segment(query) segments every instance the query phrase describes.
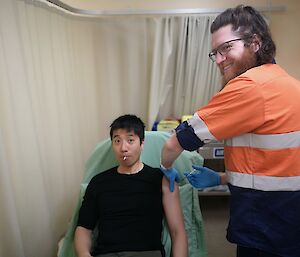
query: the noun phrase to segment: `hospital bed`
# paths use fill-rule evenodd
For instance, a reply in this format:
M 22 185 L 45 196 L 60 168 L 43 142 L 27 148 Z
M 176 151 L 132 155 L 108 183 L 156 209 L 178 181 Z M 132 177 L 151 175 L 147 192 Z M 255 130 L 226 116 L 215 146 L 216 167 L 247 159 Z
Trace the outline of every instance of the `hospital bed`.
M 189 257 L 207 257 L 207 253 L 204 239 L 203 222 L 198 199 L 198 191 L 192 188 L 185 178 L 184 180 L 183 172 L 191 170 L 191 164 L 199 165 L 203 165 L 203 159 L 197 152 L 188 152 L 184 151 L 175 162 L 174 166 L 179 172 L 182 179 L 179 185 L 181 202 L 183 210 L 185 225 L 188 237 L 189 251 Z M 111 147 L 111 143 L 110 139 L 106 139 L 98 144 L 88 160 L 86 166 L 85 174 L 81 184 L 78 202 L 68 226 L 67 231 L 60 245 L 58 253 L 58 257 L 76 257 L 73 242 L 74 233 L 78 217 L 78 213 L 86 187 L 93 176 L 118 164 L 115 158 Z M 161 149 L 165 141 L 171 134 L 167 132 L 155 131 L 147 131 L 145 135 L 145 143 L 141 158 L 144 163 L 154 167 L 159 167 L 160 163 L 160 155 Z M 171 247 L 171 241 L 165 220 L 163 220 L 163 227 L 162 240 L 166 253 L 166 257 L 170 257 Z

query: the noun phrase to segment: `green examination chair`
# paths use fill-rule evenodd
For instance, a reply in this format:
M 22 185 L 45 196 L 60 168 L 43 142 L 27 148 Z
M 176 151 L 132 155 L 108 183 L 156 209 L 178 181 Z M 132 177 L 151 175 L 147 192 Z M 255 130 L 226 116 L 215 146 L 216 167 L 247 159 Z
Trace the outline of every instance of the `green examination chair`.
M 189 249 L 189 257 L 207 257 L 207 252 L 204 239 L 203 222 L 198 199 L 198 191 L 192 188 L 191 186 L 184 177 L 183 172 L 187 171 L 192 169 L 191 165 L 193 164 L 203 166 L 203 158 L 197 153 L 184 151 L 178 158 L 173 165 L 183 178 L 179 184 L 181 203 L 183 210 L 186 232 L 187 230 Z M 87 185 L 93 176 L 114 166 L 118 165 L 113 153 L 110 139 L 106 139 L 98 144 L 88 160 L 86 164 L 86 171 L 81 185 L 79 199 L 69 224 L 61 246 L 58 253 L 58 257 L 76 257 L 73 243 L 74 231 L 75 231 L 78 217 L 78 213 Z M 153 167 L 160 167 L 160 155 L 163 144 L 169 137 L 171 133 L 156 131 L 147 131 L 145 135 L 145 143 L 141 158 L 144 163 Z M 171 249 L 171 241 L 165 220 L 163 224 L 162 242 L 164 246 L 166 254 L 166 257 L 170 257 Z

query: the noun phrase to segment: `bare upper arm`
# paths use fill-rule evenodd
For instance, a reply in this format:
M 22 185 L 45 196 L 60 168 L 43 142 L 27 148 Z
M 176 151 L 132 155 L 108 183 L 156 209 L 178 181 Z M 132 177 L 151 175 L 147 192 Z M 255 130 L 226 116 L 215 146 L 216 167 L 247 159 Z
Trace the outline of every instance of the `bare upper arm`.
M 163 205 L 165 213 L 165 217 L 169 227 L 170 233 L 174 232 L 175 233 L 177 232 L 176 231 L 184 229 L 184 225 L 183 214 L 180 201 L 180 194 L 178 185 L 175 182 L 174 192 L 170 192 L 169 187 L 169 182 L 164 176 L 163 178 L 162 186 L 163 196 Z

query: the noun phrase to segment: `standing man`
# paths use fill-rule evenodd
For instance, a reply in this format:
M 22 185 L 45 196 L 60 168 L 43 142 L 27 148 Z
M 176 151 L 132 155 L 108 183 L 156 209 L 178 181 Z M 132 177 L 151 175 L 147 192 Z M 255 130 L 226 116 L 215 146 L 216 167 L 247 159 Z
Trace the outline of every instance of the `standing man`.
M 187 174 L 187 178 L 194 187 L 201 188 L 228 183 L 231 195 L 230 219 L 227 232 L 227 239 L 231 242 L 237 244 L 237 257 L 300 257 L 300 82 L 291 76 L 274 62 L 275 52 L 275 46 L 268 27 L 263 17 L 253 8 L 249 6 L 237 6 L 222 13 L 216 18 L 211 27 L 212 39 L 212 50 L 209 54 L 210 59 L 217 63 L 223 79 L 223 89 L 213 97 L 207 105 L 199 109 L 190 120 L 182 123 L 176 128 L 176 132 L 164 145 L 161 158 L 162 170 L 167 177 L 173 182 L 176 177 L 176 171 L 170 167 L 183 150 L 193 151 L 212 140 L 225 140 L 225 159 L 226 175 L 221 176 L 217 173 L 204 167 L 195 167 L 198 171 Z
M 80 211 L 74 240 L 76 252 L 78 257 L 153 257 L 164 257 L 164 251 L 161 241 L 163 215 L 165 215 L 171 237 L 173 257 L 188 257 L 187 238 L 184 225 L 183 214 L 181 209 L 178 186 L 175 185 L 173 193 L 169 191 L 169 182 L 162 174 L 159 169 L 148 166 L 141 161 L 140 156 L 144 145 L 145 127 L 141 119 L 133 115 L 122 115 L 111 123 L 110 135 L 112 143 L 112 148 L 119 165 L 94 176 L 88 185 Z M 96 227 L 98 231 L 94 245 L 92 245 L 92 232 Z

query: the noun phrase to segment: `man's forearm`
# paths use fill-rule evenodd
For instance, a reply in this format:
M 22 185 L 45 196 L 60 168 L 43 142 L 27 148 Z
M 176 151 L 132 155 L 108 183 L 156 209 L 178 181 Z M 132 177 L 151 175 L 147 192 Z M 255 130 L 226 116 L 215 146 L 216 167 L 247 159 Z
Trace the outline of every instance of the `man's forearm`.
M 173 134 L 165 143 L 162 150 L 161 157 L 161 163 L 165 168 L 169 168 L 171 167 L 173 163 L 181 153 L 183 150 L 183 149 L 180 145 L 177 139 L 176 134 Z
M 188 244 L 186 235 L 182 234 L 182 235 L 177 236 L 174 238 L 172 238 L 172 257 L 187 257 L 188 255 Z
M 86 229 L 82 227 L 78 226 L 76 229 L 75 233 L 74 242 L 75 248 L 77 255 L 77 257 L 91 257 L 90 253 L 91 245 L 91 230 Z
M 221 181 L 221 185 L 226 185 L 227 183 L 227 177 L 225 171 L 224 173 L 220 173 Z

